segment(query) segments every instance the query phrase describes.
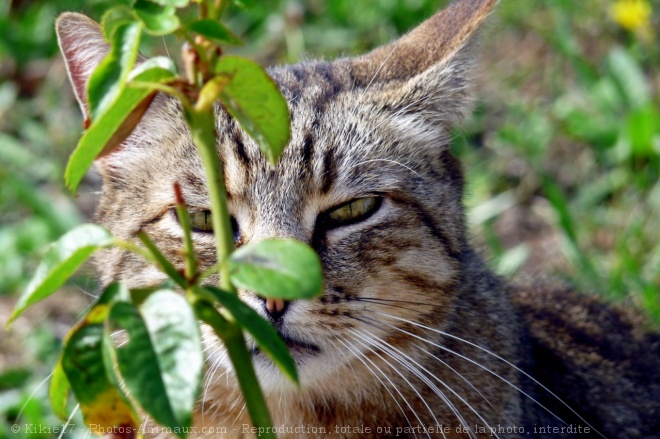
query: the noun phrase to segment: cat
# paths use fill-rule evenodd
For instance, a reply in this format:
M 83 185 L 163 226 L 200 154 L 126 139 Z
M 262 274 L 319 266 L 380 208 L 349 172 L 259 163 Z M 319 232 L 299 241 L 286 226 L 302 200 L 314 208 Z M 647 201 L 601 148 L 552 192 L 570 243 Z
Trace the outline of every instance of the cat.
M 426 437 L 645 438 L 660 437 L 660 339 L 634 311 L 602 305 L 596 298 L 579 295 L 565 286 L 546 283 L 509 284 L 493 274 L 470 245 L 462 200 L 464 182 L 461 166 L 449 149 L 451 127 L 469 115 L 474 58 L 478 30 L 494 8 L 496 0 L 463 0 L 452 3 L 406 35 L 363 56 L 269 68 L 269 72 L 287 99 L 291 114 L 292 138 L 277 167 L 270 167 L 256 145 L 222 108 L 217 109 L 218 149 L 225 172 L 237 246 L 272 237 L 295 238 L 312 245 L 322 259 L 325 293 L 315 300 L 273 304 L 242 290 L 239 297 L 272 322 L 289 346 L 300 372 L 301 389 L 288 382 L 261 352 L 254 351 L 253 360 L 280 437 Z M 209 209 L 202 166 L 176 100 L 158 94 L 139 126 L 118 151 L 95 161 L 104 183 L 96 218 L 116 235 L 136 242 L 136 230 L 144 229 L 171 258 L 181 264 L 182 233 L 174 214 L 173 182 L 179 182 L 191 210 L 203 212 Z M 209 330 L 203 334 L 208 356 L 203 395 L 195 416 L 196 438 L 254 436 L 222 344 Z M 85 86 L 90 73 L 108 50 L 97 24 L 83 15 L 68 13 L 59 18 L 56 31 L 80 108 L 86 113 Z M 103 285 L 119 280 L 132 287 L 160 284 L 164 276 L 137 257 L 118 248 L 99 254 L 97 265 Z M 197 254 L 206 268 L 216 262 L 212 232 L 202 224 L 194 234 Z M 167 437 L 154 428 L 147 437 Z

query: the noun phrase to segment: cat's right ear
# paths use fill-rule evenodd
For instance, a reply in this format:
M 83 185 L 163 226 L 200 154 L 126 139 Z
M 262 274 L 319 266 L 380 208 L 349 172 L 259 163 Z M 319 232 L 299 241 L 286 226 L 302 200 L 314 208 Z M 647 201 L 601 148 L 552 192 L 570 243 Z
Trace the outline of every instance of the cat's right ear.
M 349 60 L 351 75 L 357 83 L 369 88 L 380 88 L 380 94 L 374 98 L 386 102 L 388 106 L 396 110 L 396 116 L 405 118 L 405 124 L 398 124 L 409 128 L 413 126 L 424 127 L 435 126 L 447 131 L 446 126 L 462 119 L 470 110 L 470 98 L 471 72 L 474 61 L 473 50 L 477 31 L 496 5 L 497 0 L 455 0 L 446 8 L 438 12 L 404 36 L 363 56 Z M 418 133 L 424 130 L 407 129 L 408 132 Z
M 76 96 L 84 115 L 88 117 L 86 90 L 87 83 L 92 72 L 110 50 L 110 46 L 104 39 L 100 25 L 93 20 L 81 14 L 68 12 L 59 16 L 56 22 L 56 32 L 60 48 L 65 60 L 67 70 Z

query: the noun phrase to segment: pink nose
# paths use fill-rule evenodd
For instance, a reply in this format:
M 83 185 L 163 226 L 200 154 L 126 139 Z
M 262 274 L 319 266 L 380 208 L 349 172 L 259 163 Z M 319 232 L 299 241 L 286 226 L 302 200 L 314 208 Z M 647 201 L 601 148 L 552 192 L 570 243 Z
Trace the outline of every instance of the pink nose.
M 272 318 L 275 323 L 282 318 L 285 313 L 289 303 L 281 299 L 265 299 L 265 309 L 268 315 Z

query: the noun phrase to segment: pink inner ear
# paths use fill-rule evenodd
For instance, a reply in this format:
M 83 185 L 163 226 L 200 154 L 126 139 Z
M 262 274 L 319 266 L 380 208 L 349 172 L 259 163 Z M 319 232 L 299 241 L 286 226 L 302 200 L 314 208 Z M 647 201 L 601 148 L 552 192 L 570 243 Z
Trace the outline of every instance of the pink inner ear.
M 67 65 L 69 76 L 77 98 L 82 108 L 86 107 L 86 86 L 89 75 L 83 67 L 83 64 L 76 55 L 76 53 L 67 42 L 61 40 L 62 48 Z
M 59 43 L 64 57 L 71 82 L 82 110 L 86 114 L 86 86 L 92 71 L 109 51 L 109 45 L 105 42 L 99 24 L 81 14 L 65 13 L 58 20 L 56 25 Z

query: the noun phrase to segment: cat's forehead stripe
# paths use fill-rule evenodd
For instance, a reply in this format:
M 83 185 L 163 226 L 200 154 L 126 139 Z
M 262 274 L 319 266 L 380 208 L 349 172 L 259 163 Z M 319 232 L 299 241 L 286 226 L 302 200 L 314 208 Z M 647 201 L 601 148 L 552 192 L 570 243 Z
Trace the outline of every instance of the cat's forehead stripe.
M 325 152 L 323 163 L 323 172 L 321 176 L 321 185 L 320 189 L 322 194 L 327 194 L 332 188 L 337 178 L 338 171 L 337 169 L 338 167 L 336 150 L 333 148 L 328 148 Z
M 242 164 L 246 167 L 250 166 L 250 159 L 247 153 L 242 139 L 240 134 L 237 129 L 234 133 L 233 139 L 232 139 L 234 147 L 234 152 L 235 150 L 237 156 L 240 160 Z
M 307 132 L 304 136 L 303 142 L 302 153 L 302 162 L 305 171 L 313 172 L 312 160 L 314 152 L 314 143 L 313 138 L 311 133 Z
M 290 142 L 280 160 L 283 164 L 278 166 L 276 171 L 268 166 L 256 143 L 246 135 L 224 109 L 218 108 L 218 123 L 221 136 L 219 140 L 223 164 L 226 168 L 227 187 L 240 185 L 245 189 L 247 185 L 256 185 L 266 180 L 272 185 L 277 181 L 290 187 L 292 178 L 301 191 L 306 184 L 314 184 L 322 194 L 328 193 L 334 186 L 339 175 L 338 168 L 340 159 L 337 142 L 346 143 L 346 138 L 342 139 L 336 138 L 337 133 L 324 132 L 330 129 L 342 130 L 341 126 L 331 127 L 321 127 L 319 121 L 327 118 L 332 102 L 339 100 L 339 96 L 344 89 L 353 87 L 349 80 L 346 84 L 346 70 L 336 71 L 333 63 L 323 62 L 313 62 L 299 65 L 270 69 L 270 73 L 286 97 L 290 107 L 292 134 Z M 287 168 L 298 169 L 297 175 Z
M 334 63 L 323 61 L 315 61 L 291 66 L 272 68 L 268 70 L 270 74 L 278 85 L 285 96 L 293 110 L 302 104 L 308 105 L 316 115 L 323 116 L 326 105 L 338 96 L 341 92 L 354 89 L 353 84 L 345 70 L 341 68 L 341 63 Z

